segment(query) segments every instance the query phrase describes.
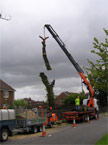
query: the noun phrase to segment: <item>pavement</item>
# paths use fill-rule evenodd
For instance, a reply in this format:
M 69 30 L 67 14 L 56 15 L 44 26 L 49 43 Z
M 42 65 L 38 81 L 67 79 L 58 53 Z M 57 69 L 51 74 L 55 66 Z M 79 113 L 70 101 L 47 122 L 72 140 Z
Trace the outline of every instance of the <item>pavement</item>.
M 17 136 L 19 138 L 13 138 L 15 137 L 9 138 L 10 139 L 6 142 L 5 142 L 1 144 L 12 145 L 21 145 L 25 144 L 30 145 L 34 144 L 41 145 L 95 145 L 95 144 L 102 136 L 108 132 L 108 125 L 107 127 L 108 119 L 108 115 L 106 118 L 103 113 L 98 120 L 93 120 L 89 122 L 91 123 L 83 123 L 77 124 L 77 127 L 75 128 L 73 128 L 72 124 L 65 125 L 60 127 L 56 127 L 52 129 L 47 129 L 46 131 L 47 135 L 44 137 L 42 137 L 42 133 L 39 133 L 31 135 L 25 135 L 25 137 L 21 138 L 20 134 L 19 137 Z

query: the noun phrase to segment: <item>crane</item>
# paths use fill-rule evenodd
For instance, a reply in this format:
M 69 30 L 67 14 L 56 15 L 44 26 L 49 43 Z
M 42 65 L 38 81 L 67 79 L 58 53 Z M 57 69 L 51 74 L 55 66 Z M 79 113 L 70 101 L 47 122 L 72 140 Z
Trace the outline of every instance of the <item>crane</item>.
M 47 24 L 46 25 L 45 23 L 44 28 L 48 28 L 47 29 L 53 37 L 64 52 L 70 61 L 76 69 L 78 73 L 83 80 L 83 82 L 89 91 L 89 95 L 90 95 L 88 99 L 89 100 L 88 103 L 88 107 L 92 106 L 93 108 L 94 106 L 94 91 L 90 83 L 87 79 L 84 74 L 84 71 L 82 69 L 72 56 L 68 51 L 66 48 L 65 44 L 63 42 L 60 38 L 59 36 L 52 27 L 51 25 Z

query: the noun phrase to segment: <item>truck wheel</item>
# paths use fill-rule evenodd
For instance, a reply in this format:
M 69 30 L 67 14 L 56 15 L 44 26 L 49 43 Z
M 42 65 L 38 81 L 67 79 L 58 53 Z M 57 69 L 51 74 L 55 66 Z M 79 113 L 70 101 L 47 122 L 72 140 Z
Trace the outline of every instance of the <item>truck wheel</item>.
M 39 132 L 42 132 L 43 131 L 43 127 L 41 125 L 39 128 Z
M 52 128 L 53 126 L 52 122 L 51 124 L 50 122 L 49 127 Z
M 87 121 L 87 116 L 85 114 L 83 117 L 83 122 Z
M 37 133 L 38 131 L 38 129 L 35 125 L 33 128 L 33 133 Z
M 9 134 L 8 129 L 5 128 L 1 130 L 1 134 L 0 135 L 1 141 L 7 141 L 8 140 L 8 136 Z

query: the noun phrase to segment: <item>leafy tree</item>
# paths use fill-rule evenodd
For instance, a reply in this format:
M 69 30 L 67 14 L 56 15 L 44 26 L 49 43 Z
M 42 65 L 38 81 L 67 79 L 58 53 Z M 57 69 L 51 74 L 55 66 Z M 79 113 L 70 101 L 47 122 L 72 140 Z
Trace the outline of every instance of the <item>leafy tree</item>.
M 8 109 L 13 109 L 13 105 L 14 107 L 13 103 L 7 103 Z
M 75 105 L 75 100 L 77 96 L 80 96 L 80 103 L 82 104 L 83 103 L 83 99 L 84 99 L 88 98 L 86 94 L 83 92 L 79 93 L 72 94 L 64 99 L 63 101 L 63 105 Z
M 28 102 L 23 99 L 17 99 L 19 100 L 15 100 L 14 103 L 14 107 L 18 108 L 22 107 L 23 108 L 27 108 L 28 104 Z
M 88 98 L 88 94 L 87 94 L 83 91 L 79 94 L 80 98 L 80 104 L 82 105 L 83 104 L 83 100 Z
M 85 68 L 87 73 L 87 76 L 90 82 L 93 87 L 95 92 L 95 96 L 99 99 L 99 103 L 102 107 L 103 106 L 107 105 L 107 92 L 108 88 L 107 87 L 108 83 L 107 85 L 108 79 L 108 39 L 106 38 L 105 37 L 105 42 L 99 42 L 99 41 L 95 36 L 93 44 L 94 48 L 91 52 L 92 53 L 98 56 L 98 58 L 95 63 L 88 59 L 88 61 L 91 66 L 90 68 Z M 108 33 L 108 30 L 104 29 L 104 31 L 107 37 Z

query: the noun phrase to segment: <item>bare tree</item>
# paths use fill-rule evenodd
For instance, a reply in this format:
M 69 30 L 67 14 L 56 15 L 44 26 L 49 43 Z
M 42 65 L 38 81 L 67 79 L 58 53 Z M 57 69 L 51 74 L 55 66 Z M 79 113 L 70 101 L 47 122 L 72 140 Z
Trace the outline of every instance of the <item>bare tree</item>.
M 43 57 L 45 64 L 45 65 L 47 69 L 48 70 L 52 70 L 52 69 L 49 63 L 46 52 L 46 39 L 50 38 L 48 37 L 42 38 L 44 37 L 39 36 L 42 40 L 42 51 Z

